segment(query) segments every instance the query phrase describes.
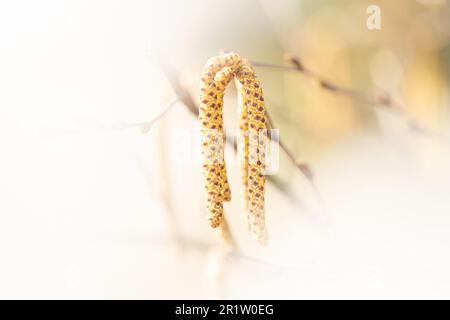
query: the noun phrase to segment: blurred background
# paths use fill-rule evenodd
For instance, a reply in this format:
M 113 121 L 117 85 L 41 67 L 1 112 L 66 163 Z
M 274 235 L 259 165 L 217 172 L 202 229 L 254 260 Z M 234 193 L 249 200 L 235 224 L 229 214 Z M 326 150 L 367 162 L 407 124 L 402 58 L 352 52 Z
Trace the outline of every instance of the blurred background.
M 446 0 L 357 1 L 347 0 L 155 1 L 0 1 L 0 298 L 123 298 L 127 299 L 278 298 L 450 298 L 450 132 L 449 128 L 450 4 Z M 279 169 L 266 191 L 266 211 L 271 243 L 261 248 L 247 232 L 240 208 L 240 182 L 238 167 L 230 162 L 229 171 L 233 200 L 224 208 L 238 249 L 226 252 L 216 231 L 209 228 L 205 216 L 197 124 L 186 103 L 196 106 L 199 76 L 206 60 L 222 51 L 234 51 L 253 62 L 264 89 L 268 110 L 292 158 L 280 150 Z M 225 120 L 227 128 L 236 128 L 237 107 L 235 90 L 232 84 L 225 97 Z M 368 28 L 371 4 L 379 7 L 380 29 Z M 288 53 L 298 58 L 305 70 L 296 70 L 283 58 Z M 310 166 L 314 179 L 312 184 L 292 160 Z M 170 110 L 165 106 L 176 99 Z

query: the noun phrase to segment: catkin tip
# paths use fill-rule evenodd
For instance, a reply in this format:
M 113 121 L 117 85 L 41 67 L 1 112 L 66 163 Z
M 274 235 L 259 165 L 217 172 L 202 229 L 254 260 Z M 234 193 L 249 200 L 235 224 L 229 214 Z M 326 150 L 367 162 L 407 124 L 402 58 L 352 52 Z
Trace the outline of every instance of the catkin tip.
M 221 224 L 219 220 L 209 220 L 209 223 L 212 228 L 216 228 L 220 226 Z

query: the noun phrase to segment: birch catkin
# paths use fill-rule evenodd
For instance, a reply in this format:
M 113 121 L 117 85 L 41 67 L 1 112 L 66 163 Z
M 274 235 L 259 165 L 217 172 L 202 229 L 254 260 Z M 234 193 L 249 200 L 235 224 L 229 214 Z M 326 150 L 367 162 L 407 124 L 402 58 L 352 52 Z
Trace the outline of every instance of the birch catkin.
M 207 217 L 212 227 L 217 227 L 223 222 L 223 201 L 231 201 L 231 194 L 226 172 L 224 156 L 224 143 L 225 139 L 223 121 L 223 97 L 226 87 L 234 76 L 240 95 L 240 118 L 239 123 L 240 129 L 239 150 L 241 165 L 243 185 L 243 207 L 251 233 L 261 244 L 266 244 L 268 239 L 265 221 L 264 203 L 265 191 L 265 148 L 267 135 L 265 120 L 265 106 L 261 86 L 251 66 L 247 60 L 234 53 L 229 53 L 208 60 L 201 77 L 199 118 L 201 126 L 204 181 L 206 200 Z

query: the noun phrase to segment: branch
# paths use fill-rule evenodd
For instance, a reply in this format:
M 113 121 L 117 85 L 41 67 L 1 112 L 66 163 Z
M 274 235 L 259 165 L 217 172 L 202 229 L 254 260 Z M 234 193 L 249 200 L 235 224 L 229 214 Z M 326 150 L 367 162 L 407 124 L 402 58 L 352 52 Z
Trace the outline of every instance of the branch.
M 393 100 L 387 95 L 382 95 L 373 97 L 362 92 L 352 89 L 344 87 L 330 81 L 324 77 L 305 67 L 298 58 L 287 54 L 284 59 L 291 64 L 287 65 L 282 65 L 258 62 L 252 61 L 252 66 L 277 69 L 302 73 L 309 78 L 315 81 L 324 89 L 328 91 L 343 95 L 367 104 L 390 107 L 394 107 L 401 109 L 400 105 L 395 104 Z
M 301 172 L 310 184 L 318 199 L 323 206 L 324 203 L 321 194 L 315 183 L 313 174 L 311 169 L 307 163 L 297 161 L 296 157 L 284 143 L 280 136 L 278 141 L 280 148 L 284 151 L 287 156 L 297 169 L 301 171 Z M 267 124 L 267 129 L 271 129 L 274 128 L 274 123 L 271 117 L 267 111 L 266 111 L 265 115 Z
M 135 123 L 121 122 L 117 122 L 113 124 L 110 128 L 112 130 L 121 130 L 133 128 L 138 128 L 143 132 L 141 133 L 146 133 L 150 131 L 154 123 L 162 118 L 176 103 L 180 101 L 177 97 L 176 99 L 174 99 L 164 108 L 153 118 L 151 120 L 144 122 Z
M 313 183 L 313 175 L 312 171 L 308 165 L 306 163 L 302 162 L 298 162 L 295 156 L 287 147 L 281 139 L 281 137 L 279 137 L 279 141 L 278 142 L 280 147 L 285 153 L 293 164 L 296 167 L 301 171 L 304 176 L 308 179 L 310 183 Z M 265 113 L 267 124 L 267 129 L 269 130 L 274 128 L 274 123 L 271 117 L 267 111 L 266 110 L 266 115 Z
M 257 67 L 269 68 L 302 73 L 302 74 L 315 81 L 325 90 L 333 93 L 342 95 L 371 106 L 378 107 L 384 107 L 394 113 L 403 118 L 412 132 L 430 137 L 438 140 L 446 144 L 450 144 L 450 137 L 442 133 L 437 132 L 425 127 L 413 119 L 405 113 L 405 108 L 401 105 L 392 99 L 391 95 L 387 93 L 373 96 L 350 88 L 344 87 L 330 81 L 324 77 L 304 66 L 298 57 L 287 55 L 286 54 L 285 59 L 290 65 L 283 65 L 257 62 L 253 61 L 252 64 Z
M 159 173 L 161 176 L 160 182 L 158 185 L 160 189 L 160 197 L 165 207 L 168 225 L 170 229 L 170 232 L 175 242 L 181 246 L 182 248 L 183 244 L 180 239 L 182 233 L 171 195 L 172 194 L 171 179 L 171 173 L 167 157 L 166 140 L 166 121 L 163 119 L 160 124 L 158 132 L 158 147 L 157 162 L 159 166 Z M 161 112 L 159 117 L 160 119 L 165 112 Z M 156 117 L 153 122 L 157 120 Z

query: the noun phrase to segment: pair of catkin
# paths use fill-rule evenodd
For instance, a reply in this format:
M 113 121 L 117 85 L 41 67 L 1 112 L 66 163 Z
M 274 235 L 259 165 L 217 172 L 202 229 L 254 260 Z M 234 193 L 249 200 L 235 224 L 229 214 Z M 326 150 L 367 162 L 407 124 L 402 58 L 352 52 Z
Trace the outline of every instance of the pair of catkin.
M 264 199 L 265 195 L 265 153 L 267 136 L 264 99 L 261 86 L 250 63 L 235 53 L 229 53 L 209 59 L 202 72 L 200 90 L 200 98 L 199 119 L 201 127 L 202 141 L 203 169 L 207 216 L 211 227 L 215 228 L 221 225 L 224 219 L 223 201 L 231 201 L 231 192 L 227 177 L 224 154 L 225 135 L 223 121 L 223 98 L 225 90 L 230 81 L 234 78 L 239 92 L 239 126 L 240 130 L 238 148 L 242 173 L 243 193 L 243 207 L 249 229 L 258 242 L 263 245 L 267 244 L 268 236 L 265 221 Z

